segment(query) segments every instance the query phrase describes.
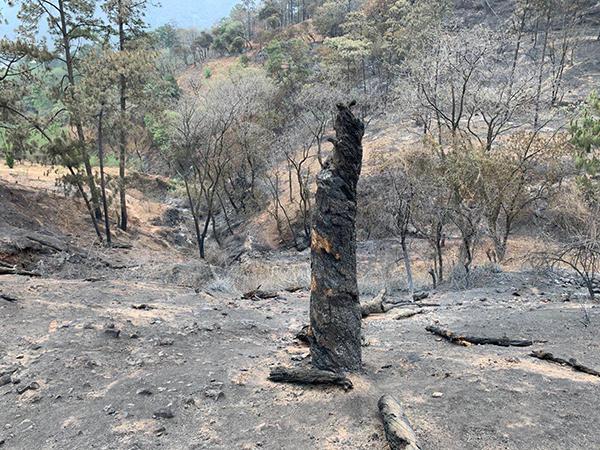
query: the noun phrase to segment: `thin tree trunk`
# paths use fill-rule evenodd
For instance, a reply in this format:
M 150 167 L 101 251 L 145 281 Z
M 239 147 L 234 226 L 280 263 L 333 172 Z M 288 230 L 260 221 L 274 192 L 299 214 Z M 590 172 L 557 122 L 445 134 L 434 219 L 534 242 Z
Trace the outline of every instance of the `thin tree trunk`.
M 209 210 L 207 213 L 207 215 L 203 229 L 200 238 L 199 246 L 200 250 L 200 255 L 201 259 L 205 259 L 205 243 L 208 232 L 208 231 L 212 216 L 212 212 Z
M 414 284 L 412 270 L 411 262 L 405 235 L 401 236 L 401 246 L 403 253 L 403 258 L 406 272 L 408 289 L 411 295 L 414 293 Z
M 93 172 L 87 150 L 83 126 L 79 118 L 75 117 L 74 121 L 77 133 L 78 140 L 81 145 L 81 152 L 86 174 L 86 179 L 91 196 L 91 202 L 96 219 L 100 219 L 102 215 L 100 207 L 99 197 L 96 184 L 95 184 Z M 67 78 L 71 86 L 74 87 L 76 83 L 75 81 L 73 57 L 72 58 L 70 36 L 67 29 L 66 14 L 64 7 L 64 0 L 58 0 L 59 13 L 60 17 L 60 27 L 65 56 L 65 63 L 67 71 Z
M 539 118 L 540 108 L 544 69 L 550 26 L 551 17 L 549 13 L 548 13 L 545 27 L 544 36 L 542 47 L 542 52 L 539 70 L 537 87 L 535 101 L 534 131 L 538 129 L 539 123 Z
M 104 168 L 104 159 L 103 136 L 103 118 L 104 110 L 101 108 L 98 119 L 98 155 L 101 179 L 101 191 L 103 207 L 105 231 L 107 243 L 107 246 L 112 246 L 112 241 L 110 227 L 110 222 L 107 197 L 106 192 L 106 184 Z
M 194 224 L 197 243 L 200 257 L 203 258 L 203 250 L 201 244 L 201 235 L 200 228 L 199 219 L 196 207 L 191 192 L 189 185 L 189 180 L 188 182 L 187 176 L 182 176 L 186 190 L 186 193 L 192 214 Z
M 121 74 L 119 78 L 121 122 L 119 137 L 119 172 L 120 200 L 121 218 L 119 226 L 122 231 L 127 231 L 128 227 L 128 214 L 126 200 L 126 182 L 125 177 L 126 173 L 127 144 L 126 125 L 125 120 L 127 105 L 126 93 L 127 83 L 125 75 Z M 119 51 L 124 53 L 125 47 L 125 35 L 122 0 L 119 0 L 118 7 Z

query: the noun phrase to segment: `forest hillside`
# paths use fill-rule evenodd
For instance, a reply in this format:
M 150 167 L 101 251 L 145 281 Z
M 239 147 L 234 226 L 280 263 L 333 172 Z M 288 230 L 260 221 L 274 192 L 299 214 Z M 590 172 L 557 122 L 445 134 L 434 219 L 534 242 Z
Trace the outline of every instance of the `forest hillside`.
M 116 448 L 305 449 L 600 449 L 597 433 L 600 365 L 600 4 L 595 0 L 247 0 L 235 2 L 160 2 L 120 0 L 0 0 L 0 155 L 0 399 L 0 449 Z

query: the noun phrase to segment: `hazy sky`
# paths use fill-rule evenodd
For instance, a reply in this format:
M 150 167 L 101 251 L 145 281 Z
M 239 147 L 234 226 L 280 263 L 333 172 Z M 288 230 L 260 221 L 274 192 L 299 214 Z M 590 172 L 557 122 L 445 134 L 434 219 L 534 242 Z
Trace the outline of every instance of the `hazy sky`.
M 221 18 L 227 16 L 232 8 L 237 2 L 237 0 L 160 0 L 161 6 L 150 8 L 147 15 L 147 20 L 151 27 L 156 27 L 168 23 L 174 23 L 180 27 L 189 27 L 206 28 L 211 26 Z M 0 36 L 11 35 L 13 30 L 16 25 L 16 8 L 11 8 L 7 7 L 4 1 L 0 0 L 0 7 L 4 16 L 8 19 L 8 25 L 0 24 Z

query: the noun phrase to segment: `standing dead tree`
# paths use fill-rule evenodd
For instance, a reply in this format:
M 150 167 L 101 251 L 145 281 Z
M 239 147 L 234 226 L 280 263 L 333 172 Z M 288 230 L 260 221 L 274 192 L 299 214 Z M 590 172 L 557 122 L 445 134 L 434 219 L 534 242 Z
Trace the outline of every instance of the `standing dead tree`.
M 346 371 L 356 371 L 362 368 L 361 339 L 361 307 L 359 300 L 356 270 L 356 233 L 357 187 L 362 165 L 362 139 L 364 135 L 364 123 L 351 112 L 354 103 L 337 105 L 338 111 L 334 126 L 336 138 L 331 140 L 334 145 L 333 153 L 327 160 L 317 178 L 317 189 L 311 239 L 312 272 L 310 314 L 310 328 L 305 335 L 311 347 L 312 367 L 289 368 L 277 367 L 271 371 L 270 381 L 308 384 L 338 384 L 349 390 L 353 385 L 341 372 Z
M 343 370 L 359 370 L 362 364 L 361 351 L 361 310 L 359 300 L 356 271 L 356 235 L 357 187 L 362 165 L 362 140 L 364 133 L 364 123 L 351 112 L 352 103 L 348 105 L 339 104 L 335 124 L 336 138 L 331 140 L 334 145 L 333 155 L 326 162 L 317 179 L 316 205 L 311 238 L 312 272 L 310 316 L 311 322 L 311 333 L 310 340 L 313 365 L 318 368 L 336 371 Z

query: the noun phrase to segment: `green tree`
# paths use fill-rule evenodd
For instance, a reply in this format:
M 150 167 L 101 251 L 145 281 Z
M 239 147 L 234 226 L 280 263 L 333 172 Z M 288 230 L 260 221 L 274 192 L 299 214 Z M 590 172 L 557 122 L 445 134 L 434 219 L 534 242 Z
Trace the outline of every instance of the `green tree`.
M 580 177 L 580 181 L 589 199 L 596 203 L 600 197 L 600 184 L 598 181 L 598 175 L 600 175 L 600 97 L 594 92 L 589 97 L 580 115 L 571 125 L 572 141 L 576 150 L 575 156 L 577 165 L 581 169 L 582 173 Z
M 109 27 L 118 40 L 118 50 L 121 54 L 123 59 L 119 74 L 119 103 L 121 118 L 119 134 L 119 167 L 120 219 L 119 228 L 126 232 L 128 228 L 128 215 L 126 197 L 126 179 L 125 181 L 127 158 L 127 126 L 128 102 L 131 97 L 130 91 L 137 80 L 136 74 L 131 68 L 139 69 L 139 59 L 144 56 L 138 52 L 130 45 L 143 31 L 146 26 L 144 19 L 144 14 L 149 2 L 145 0 L 106 0 L 102 6 L 108 18 Z
M 214 39 L 212 45 L 215 50 L 220 53 L 239 54 L 243 52 L 246 46 L 245 29 L 243 23 L 229 19 L 224 19 L 213 31 Z
M 21 21 L 20 34 L 29 41 L 33 42 L 40 37 L 41 21 L 46 20 L 49 34 L 53 37 L 54 41 L 52 52 L 66 67 L 65 83 L 61 80 L 54 90 L 57 101 L 63 104 L 68 115 L 70 123 L 76 131 L 79 145 L 73 147 L 81 152 L 81 160 L 85 168 L 86 180 L 91 196 L 91 201 L 97 218 L 101 217 L 98 190 L 94 179 L 94 175 L 90 161 L 88 144 L 83 126 L 79 117 L 74 113 L 79 101 L 74 94 L 79 75 L 78 69 L 79 59 L 76 49 L 92 40 L 98 24 L 94 16 L 95 4 L 94 0 L 19 0 L 20 8 L 19 17 Z
M 297 87 L 301 86 L 311 73 L 311 64 L 308 46 L 302 41 L 298 39 L 284 40 L 272 40 L 265 49 L 268 59 L 266 66 L 267 72 L 276 82 L 284 85 L 289 88 Z

